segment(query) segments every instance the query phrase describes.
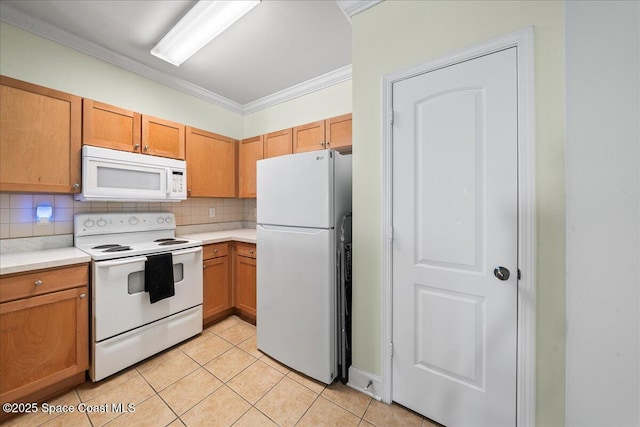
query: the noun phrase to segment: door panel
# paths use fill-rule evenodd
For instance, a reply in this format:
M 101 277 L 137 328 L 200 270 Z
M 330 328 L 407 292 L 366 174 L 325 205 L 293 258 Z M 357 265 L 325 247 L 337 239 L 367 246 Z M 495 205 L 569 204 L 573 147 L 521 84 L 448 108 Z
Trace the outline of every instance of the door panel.
M 323 230 L 257 226 L 257 239 L 260 255 L 257 259 L 257 345 L 260 350 L 296 370 L 325 383 L 330 383 L 337 373 L 336 356 L 336 322 L 335 235 L 333 230 Z
M 451 91 L 433 95 L 415 104 L 417 125 L 415 139 L 423 143 L 416 145 L 416 155 L 422 167 L 417 171 L 415 184 L 417 243 L 417 263 L 422 262 L 429 265 L 447 265 L 454 268 L 478 268 L 479 264 L 476 258 L 482 255 L 482 198 L 484 182 L 483 175 L 483 141 L 481 125 L 483 121 L 483 98 L 481 89 Z
M 329 228 L 333 226 L 333 200 L 331 196 L 333 189 L 333 160 L 329 151 L 321 151 L 282 156 L 258 161 L 257 172 L 257 223 L 264 224 L 319 228 Z
M 517 264 L 517 87 L 516 52 L 513 48 L 423 74 L 394 84 L 393 91 L 394 128 L 393 133 L 393 400 L 445 425 L 501 426 L 514 425 L 516 420 Z M 503 266 L 513 272 L 508 280 L 498 280 L 493 271 L 496 266 Z

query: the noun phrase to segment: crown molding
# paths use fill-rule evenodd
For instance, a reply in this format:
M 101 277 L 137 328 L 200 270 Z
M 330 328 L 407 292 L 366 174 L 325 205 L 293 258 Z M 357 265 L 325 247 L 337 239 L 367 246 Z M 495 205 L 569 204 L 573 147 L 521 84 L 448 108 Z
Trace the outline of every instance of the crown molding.
M 349 65 L 343 67 L 275 93 L 246 104 L 243 107 L 244 114 L 250 114 L 269 107 L 312 93 L 345 81 L 351 80 L 352 76 L 352 67 L 350 63 Z
M 350 22 L 351 18 L 356 15 L 380 3 L 385 0 L 336 0 L 336 2 L 343 11 Z
M 0 3 L 0 20 L 14 26 L 98 59 L 148 78 L 162 84 L 193 96 L 241 115 L 249 114 L 325 88 L 351 79 L 351 65 L 346 66 L 330 72 L 318 77 L 243 105 L 182 79 L 166 74 L 132 59 L 79 37 L 36 18 L 31 17 L 12 6 L 4 3 Z M 364 0 L 376 3 L 383 0 Z

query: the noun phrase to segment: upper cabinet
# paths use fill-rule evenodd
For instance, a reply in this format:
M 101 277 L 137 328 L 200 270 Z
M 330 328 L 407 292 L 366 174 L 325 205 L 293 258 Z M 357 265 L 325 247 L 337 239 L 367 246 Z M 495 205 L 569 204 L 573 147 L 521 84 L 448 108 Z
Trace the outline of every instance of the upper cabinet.
M 293 129 L 289 128 L 284 130 L 270 133 L 264 136 L 264 158 L 268 158 L 291 154 L 293 153 Z
M 325 120 L 325 130 L 326 144 L 325 148 L 329 148 L 337 150 L 341 152 L 351 152 L 352 142 L 352 114 L 346 114 Z
M 294 127 L 293 130 L 293 152 L 296 153 L 325 149 L 325 121 L 323 120 Z
M 141 114 L 85 98 L 83 102 L 83 144 L 125 151 L 141 153 Z
M 256 165 L 257 161 L 264 158 L 263 135 L 241 140 L 239 147 L 239 163 L 238 167 L 239 183 L 239 198 L 256 198 Z
M 236 197 L 237 193 L 236 178 L 236 149 L 237 141 L 233 139 L 195 128 L 186 127 L 186 149 L 188 192 L 188 197 Z
M 82 102 L 80 97 L 6 77 L 0 75 L 0 153 L 0 191 L 46 192 L 59 193 L 76 193 L 80 191 L 80 158 L 82 122 Z
M 145 115 L 85 98 L 83 102 L 83 129 L 82 140 L 83 144 L 119 150 L 185 160 L 185 126 L 178 123 Z
M 293 152 L 297 153 L 331 148 L 346 153 L 351 152 L 352 142 L 352 114 L 343 115 L 324 120 L 314 122 L 299 126 L 293 128 Z
M 185 126 L 178 123 L 145 115 L 142 115 L 142 153 L 147 154 L 184 160 L 185 158 Z

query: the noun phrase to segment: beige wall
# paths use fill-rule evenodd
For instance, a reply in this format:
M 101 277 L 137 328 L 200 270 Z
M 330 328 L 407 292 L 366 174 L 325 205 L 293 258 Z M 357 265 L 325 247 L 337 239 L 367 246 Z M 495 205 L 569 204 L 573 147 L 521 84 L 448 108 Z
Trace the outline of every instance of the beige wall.
M 536 132 L 537 238 L 538 242 L 537 261 L 537 425 L 546 426 L 564 425 L 565 395 L 565 362 L 564 147 L 564 3 L 556 1 L 401 1 L 388 0 L 353 18 L 353 68 L 354 238 L 354 326 L 354 367 L 376 374 L 381 374 L 381 257 L 382 253 L 381 220 L 381 88 L 383 75 L 529 26 L 535 25 L 536 61 Z
M 5 23 L 0 23 L 0 74 L 111 104 L 124 108 L 193 126 L 239 139 L 243 137 L 243 117 L 235 113 L 141 76 L 35 35 Z
M 310 94 L 244 116 L 244 134 L 245 138 L 280 130 L 315 121 L 352 112 L 352 84 L 349 80 Z

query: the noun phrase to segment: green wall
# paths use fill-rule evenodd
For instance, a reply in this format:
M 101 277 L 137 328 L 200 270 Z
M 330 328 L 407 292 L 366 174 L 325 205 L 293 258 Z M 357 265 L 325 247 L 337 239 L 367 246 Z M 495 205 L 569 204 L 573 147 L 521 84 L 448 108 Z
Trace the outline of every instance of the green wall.
M 327 118 L 349 113 L 352 111 L 352 82 L 349 80 L 309 94 L 308 94 L 244 116 L 244 132 L 245 138 L 280 130 Z
M 353 22 L 353 85 L 354 255 L 353 264 L 354 289 L 353 308 L 354 364 L 356 368 L 376 374 L 381 374 L 381 267 L 382 247 L 381 224 L 381 103 L 382 79 L 384 75 L 529 26 L 535 26 L 536 84 L 536 106 L 537 266 L 537 406 L 536 410 L 537 424 L 545 427 L 565 424 L 565 320 L 564 131 L 565 122 L 564 3 L 559 1 L 400 1 L 388 0 L 354 17 Z
M 107 103 L 131 110 L 165 119 L 175 121 L 235 138 L 243 138 L 243 120 L 242 116 L 198 98 L 168 87 L 154 81 L 20 29 L 0 21 L 0 74 L 44 86 Z

